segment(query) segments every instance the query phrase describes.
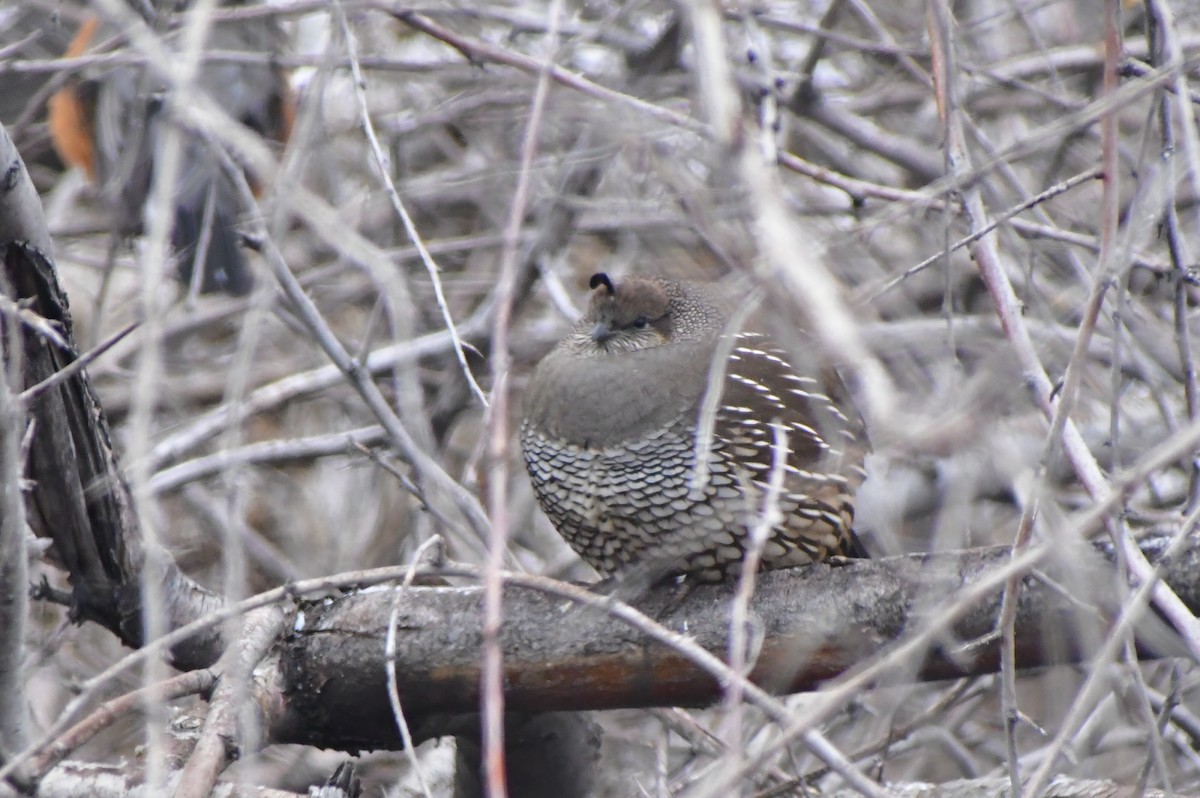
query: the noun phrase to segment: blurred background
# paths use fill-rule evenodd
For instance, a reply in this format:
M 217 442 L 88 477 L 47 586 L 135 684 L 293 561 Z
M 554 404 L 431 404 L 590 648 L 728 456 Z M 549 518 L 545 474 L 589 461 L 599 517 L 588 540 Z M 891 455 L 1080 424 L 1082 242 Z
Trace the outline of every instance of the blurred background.
M 279 36 L 255 52 L 208 47 L 200 69 L 270 68 L 296 114 L 286 142 L 253 134 L 245 150 L 220 139 L 259 187 L 258 210 L 242 212 L 240 228 L 260 250 L 265 230 L 333 333 L 352 354 L 373 354 L 372 371 L 416 444 L 481 501 L 497 471 L 487 452 L 488 415 L 465 375 L 445 326 L 447 313 L 462 329 L 465 362 L 485 393 L 494 389 L 493 324 L 510 215 L 517 213 L 510 344 L 508 431 L 520 422 L 520 393 L 530 371 L 582 310 L 591 273 L 655 273 L 720 282 L 732 293 L 760 284 L 761 241 L 748 189 L 724 145 L 706 134 L 707 98 L 686 13 L 658 0 L 421 4 L 419 31 L 389 2 L 226 4 L 212 11 L 217 25 L 277 25 Z M 874 444 L 858 525 L 875 555 L 1011 543 L 1023 507 L 1040 495 L 1035 538 L 1052 537 L 1089 499 L 1054 446 L 1045 459 L 1047 425 L 973 261 L 959 243 L 971 230 L 959 207 L 964 192 L 979 190 L 1036 351 L 1052 381 L 1062 381 L 1100 264 L 1104 185 L 1100 175 L 1104 21 L 1099 4 L 1080 0 L 967 0 L 952 4 L 955 89 L 973 167 L 968 181 L 949 180 L 924 5 L 913 1 L 724 3 L 721 29 L 747 135 L 779 150 L 778 200 L 806 247 L 796 265 L 835 279 L 844 305 L 823 310 L 849 321 L 886 380 L 856 387 Z M 444 535 L 452 559 L 481 563 L 484 543 L 435 496 L 430 511 L 403 483 L 412 476 L 355 391 L 333 368 L 253 245 L 245 250 L 257 285 L 247 296 L 192 295 L 149 261 L 141 221 L 164 209 L 134 209 L 55 153 L 46 103 L 60 89 L 101 84 L 119 70 L 144 70 L 146 48 L 116 34 L 126 13 L 149 17 L 144 7 L 48 0 L 10 0 L 0 7 L 0 112 L 41 193 L 82 351 L 138 320 L 144 325 L 89 368 L 128 468 L 145 467 L 153 500 L 146 512 L 185 571 L 212 589 L 242 595 L 304 577 L 407 561 L 432 534 Z M 1200 9 L 1179 1 L 1119 5 L 1121 93 L 1115 106 L 1119 212 L 1109 290 L 1084 360 L 1074 419 L 1100 465 L 1111 474 L 1136 461 L 1198 412 L 1190 337 L 1196 326 L 1197 156 L 1194 112 Z M 869 693 L 826 730 L 843 751 L 891 782 L 1000 775 L 1006 759 L 996 676 Z M 1147 721 L 1128 689 L 1163 710 L 1163 758 L 1176 790 L 1200 784 L 1195 670 L 1166 662 L 1111 672 L 1113 688 L 1074 738 L 1069 774 L 1135 783 L 1147 760 Z M 722 754 L 711 742 L 710 713 L 604 713 L 611 795 L 702 794 L 703 775 Z M 121 654 L 99 629 L 72 627 L 55 607 L 37 607 L 36 720 L 50 723 L 76 683 Z M 538 512 L 512 435 L 507 468 L 512 567 L 577 580 L 594 579 Z M 1020 752 L 1032 763 L 1074 700 L 1083 670 L 1061 668 L 1021 680 Z M 1123 519 L 1133 529 L 1178 524 L 1199 496 L 1194 462 L 1157 473 L 1130 501 Z M 333 754 L 275 747 L 236 766 L 256 782 L 296 788 L 329 769 Z M 834 786 L 800 746 L 744 794 L 760 794 L 800 774 Z M 367 753 L 363 772 L 374 789 L 401 796 L 402 756 Z M 774 327 L 813 328 L 811 307 L 786 300 L 763 305 Z M 159 16 L 146 30 L 176 53 L 188 16 Z M 107 29 L 85 52 L 61 58 L 82 23 L 95 14 Z M 136 725 L 97 740 L 89 755 L 112 758 L 139 738 Z M 548 57 L 561 70 L 534 114 L 539 67 Z M 751 713 L 745 731 L 749 751 L 778 731 Z M 439 290 L 397 207 L 401 204 L 437 266 Z M 150 351 L 159 379 L 139 395 L 134 375 Z M 167 99 L 216 125 L 206 104 L 185 93 Z M 1175 53 L 1181 60 L 1175 80 L 1146 80 Z M 149 419 L 149 443 L 129 437 L 135 413 Z M 529 170 L 522 170 L 522 146 L 537 121 Z M 796 350 L 823 345 L 800 335 L 783 343 Z M 150 80 L 141 91 L 170 92 Z

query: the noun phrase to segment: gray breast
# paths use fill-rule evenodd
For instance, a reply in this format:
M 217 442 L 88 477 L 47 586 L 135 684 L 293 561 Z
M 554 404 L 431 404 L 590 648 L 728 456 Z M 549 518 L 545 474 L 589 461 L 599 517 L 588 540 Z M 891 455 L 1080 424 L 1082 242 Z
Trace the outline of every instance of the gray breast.
M 684 561 L 725 537 L 731 545 L 734 537 L 723 532 L 728 520 L 709 503 L 719 490 L 731 497 L 739 496 L 723 458 L 717 457 L 703 494 L 695 492 L 692 481 L 695 465 L 693 421 L 689 414 L 632 441 L 606 446 L 582 445 L 539 432 L 527 423 L 522 427 L 522 444 L 528 469 L 539 504 L 571 547 L 601 573 L 612 574 L 637 561 Z

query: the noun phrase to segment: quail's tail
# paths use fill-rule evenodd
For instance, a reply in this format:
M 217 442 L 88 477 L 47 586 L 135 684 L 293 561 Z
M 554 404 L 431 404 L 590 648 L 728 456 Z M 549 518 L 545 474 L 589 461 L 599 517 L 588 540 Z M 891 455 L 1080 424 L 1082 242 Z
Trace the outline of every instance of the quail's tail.
M 199 287 L 201 293 L 225 292 L 239 297 L 250 292 L 254 284 L 253 278 L 240 247 L 239 236 L 228 213 L 218 208 L 214 208 L 209 229 L 206 235 L 204 202 L 197 207 L 181 203 L 175 210 L 175 223 L 172 243 L 179 259 L 178 279 L 185 287 L 191 284 L 196 264 L 198 251 L 204 246 L 202 271 Z
M 838 553 L 841 557 L 857 559 L 869 559 L 870 555 L 858 537 L 853 530 L 847 529 L 842 538 Z

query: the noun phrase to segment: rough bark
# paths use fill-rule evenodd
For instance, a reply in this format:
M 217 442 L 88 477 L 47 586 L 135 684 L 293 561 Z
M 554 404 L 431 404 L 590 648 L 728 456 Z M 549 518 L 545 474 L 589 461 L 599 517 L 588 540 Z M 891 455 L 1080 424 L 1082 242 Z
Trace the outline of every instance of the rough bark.
M 71 618 L 77 621 L 92 620 L 106 627 L 132 648 L 143 643 L 140 583 L 143 567 L 154 568 L 169 600 L 165 613 L 174 629 L 218 607 L 218 599 L 184 576 L 169 556 L 161 551 L 151 558 L 142 541 L 131 494 L 117 462 L 105 417 L 84 369 L 79 369 L 27 399 L 27 423 L 32 427 L 26 464 L 28 524 L 38 536 L 54 540 L 54 555 L 67 571 L 71 584 Z M 59 285 L 44 223 L 40 223 L 40 204 L 18 155 L 12 152 L 5 171 L 4 212 L 0 212 L 0 245 L 4 246 L 0 284 L 21 311 L 22 390 L 27 390 L 73 366 L 80 357 L 74 341 L 68 299 Z M 223 647 L 218 629 L 212 635 L 195 637 L 172 651 L 175 664 L 182 669 L 208 666 L 218 658 Z
M 23 669 L 28 601 L 27 595 L 26 518 L 22 493 L 21 448 L 24 426 L 24 414 L 18 397 L 22 354 L 19 314 L 14 307 L 8 307 L 0 320 L 0 337 L 4 342 L 4 357 L 0 369 L 0 765 L 6 760 L 9 752 L 20 750 L 28 744 L 28 712 Z M 6 131 L 0 126 L 0 252 L 4 261 L 18 261 L 25 256 L 18 242 L 35 241 L 44 244 L 48 237 L 41 209 L 21 161 Z
M 878 656 L 888 656 L 906 636 L 946 609 L 953 596 L 1009 562 L 1009 550 L 1001 547 L 858 562 L 837 568 L 820 565 L 764 574 L 751 609 L 763 640 L 752 679 L 776 693 L 810 690 Z M 505 591 L 504 651 L 506 706 L 518 712 L 709 704 L 722 695 L 718 683 L 676 650 L 650 640 L 598 610 L 580 608 L 539 591 L 510 585 Z M 399 744 L 385 690 L 384 642 L 393 592 L 377 590 L 302 606 L 291 635 L 275 654 L 282 703 L 271 734 L 275 740 L 349 749 L 394 748 Z M 409 587 L 401 603 L 396 668 L 404 711 L 416 740 L 445 734 L 459 715 L 477 710 L 480 698 L 480 591 L 474 588 Z M 1017 663 L 1021 669 L 1086 660 L 1119 607 L 1119 584 L 1107 543 L 1092 548 L 1082 545 L 1022 582 L 1017 625 Z M 998 635 L 994 634 L 1001 593 L 997 589 L 967 607 L 950 629 L 909 663 L 898 657 L 888 675 L 893 681 L 935 680 L 996 671 L 999 665 Z M 730 587 L 718 585 L 699 587 L 662 622 L 724 658 L 728 643 Z M 1162 566 L 1165 580 L 1194 610 L 1200 608 L 1200 540 L 1195 540 Z M 1146 614 L 1138 629 L 1140 652 L 1147 658 L 1180 655 L 1183 649 L 1157 617 Z M 653 618 L 673 601 L 673 588 L 652 590 L 638 606 Z M 1152 561 L 1160 557 L 1169 538 L 1157 534 L 1142 541 L 1142 549 Z

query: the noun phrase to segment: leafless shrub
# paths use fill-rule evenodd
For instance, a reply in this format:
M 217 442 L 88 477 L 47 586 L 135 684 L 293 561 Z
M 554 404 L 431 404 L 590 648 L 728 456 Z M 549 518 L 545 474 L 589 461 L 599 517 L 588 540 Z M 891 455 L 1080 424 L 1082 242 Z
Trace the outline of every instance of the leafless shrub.
M 1200 425 L 1193 347 L 1200 149 L 1194 110 L 1200 15 L 1190 3 L 974 2 L 692 4 L 593 2 L 423 4 L 279 2 L 211 11 L 219 18 L 278 17 L 293 45 L 275 61 L 291 69 L 299 103 L 296 129 L 282 153 L 232 124 L 151 47 L 158 34 L 115 42 L 106 56 L 56 60 L 85 10 L 72 4 L 18 0 L 0 48 L 0 108 L 42 194 L 82 350 L 137 320 L 142 327 L 90 367 L 147 527 L 202 584 L 234 598 L 303 577 L 405 562 L 437 532 L 456 561 L 483 563 L 490 493 L 502 497 L 511 569 L 590 579 L 537 511 L 513 446 L 499 471 L 488 432 L 510 441 L 525 376 L 577 311 L 591 272 L 658 272 L 768 290 L 757 320 L 796 352 L 836 360 L 869 418 L 874 454 L 858 517 L 875 553 L 938 551 L 999 543 L 1071 551 L 1080 517 L 1109 498 L 1124 471 Z M 1135 601 L 1151 570 L 1127 543 L 1112 583 L 1060 582 L 1084 619 L 1117 594 L 1130 622 L 1119 640 L 1089 619 L 1091 664 L 913 687 L 903 673 L 827 713 L 822 737 L 876 782 L 1045 779 L 1051 774 L 1200 792 L 1196 675 L 1189 661 L 1138 663 L 1132 630 L 1150 606 L 1173 624 L 1197 657 L 1196 619 L 1162 590 Z M 246 167 L 265 191 L 243 226 L 254 246 L 259 288 L 249 297 L 181 301 L 171 281 L 145 285 L 163 237 L 115 237 L 102 195 L 52 158 L 39 109 L 54 87 L 120 62 L 146 62 L 169 79 L 174 117 Z M 783 738 L 780 720 L 746 707 L 735 722 L 718 711 L 605 716 L 608 795 L 707 795 L 727 780 L 745 795 L 789 794 L 843 783 L 807 746 Z M 28 674 L 35 722 L 52 720 L 65 699 L 62 684 L 91 674 L 121 653 L 98 628 L 64 629 L 60 615 L 42 607 L 33 616 Z M 1125 541 L 1147 526 L 1190 536 L 1200 504 L 1198 461 L 1190 455 L 1151 473 L 1089 531 Z M 297 787 L 296 752 L 270 750 L 237 766 L 255 782 Z M 490 416 L 466 372 L 494 403 L 499 373 L 513 400 Z M 365 772 L 388 784 L 400 760 L 379 754 Z M 821 691 L 784 700 L 797 718 L 821 705 Z M 133 24 L 129 9 L 112 0 L 96 5 L 105 19 Z M 96 757 L 129 749 L 131 725 Z

